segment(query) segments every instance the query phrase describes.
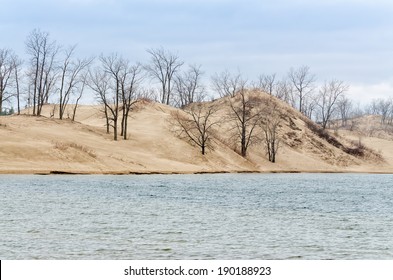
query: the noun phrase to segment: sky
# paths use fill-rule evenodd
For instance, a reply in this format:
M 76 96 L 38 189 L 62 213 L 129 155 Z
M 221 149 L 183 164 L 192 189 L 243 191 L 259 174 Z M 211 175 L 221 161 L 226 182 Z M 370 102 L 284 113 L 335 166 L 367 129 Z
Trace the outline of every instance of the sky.
M 205 73 L 206 80 L 215 73 L 227 70 L 235 73 L 240 72 L 251 81 L 259 75 L 276 73 L 280 77 L 286 75 L 290 67 L 309 66 L 312 73 L 316 75 L 319 83 L 332 79 L 342 80 L 350 85 L 349 96 L 358 102 L 366 102 L 374 98 L 393 96 L 393 1 L 374 0 L 370 1 L 360 0 L 276 0 L 272 1 L 262 0 L 201 0 L 197 1 L 187 0 L 38 0 L 33 1 L 21 0 L 0 0 L 0 48 L 12 48 L 22 57 L 26 56 L 24 43 L 29 33 L 36 28 L 50 33 L 50 37 L 65 46 L 77 44 L 77 50 L 80 56 L 107 54 L 116 52 L 133 61 L 147 62 L 149 58 L 146 49 L 162 47 L 178 54 L 187 64 L 201 65 Z

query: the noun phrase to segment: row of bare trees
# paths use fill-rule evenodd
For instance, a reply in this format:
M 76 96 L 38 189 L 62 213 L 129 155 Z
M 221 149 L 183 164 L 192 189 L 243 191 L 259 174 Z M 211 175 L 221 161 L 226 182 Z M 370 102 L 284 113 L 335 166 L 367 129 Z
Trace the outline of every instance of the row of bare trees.
M 327 81 L 318 88 L 316 85 L 316 80 L 315 75 L 310 72 L 310 68 L 306 66 L 302 66 L 296 69 L 291 67 L 286 76 L 279 81 L 276 74 L 266 75 L 260 75 L 256 81 L 250 82 L 243 78 L 240 73 L 232 74 L 227 71 L 217 74 L 212 77 L 212 84 L 214 89 L 221 97 L 228 96 L 232 97 L 243 88 L 248 88 L 257 89 L 284 101 L 311 119 L 318 121 L 322 126 L 325 129 L 332 120 L 337 118 L 341 112 L 344 116 L 346 112 L 340 109 L 343 102 L 348 102 L 345 95 L 349 88 L 343 81 L 334 79 Z
M 373 115 L 379 115 L 381 118 L 381 124 L 384 125 L 392 125 L 393 123 L 393 100 L 392 96 L 387 98 L 383 98 L 373 99 L 371 103 L 367 109 L 367 113 Z
M 57 118 L 71 117 L 68 112 L 69 104 L 73 103 L 71 116 L 74 121 L 78 104 L 86 90 L 94 93 L 98 101 L 103 105 L 108 134 L 113 127 L 114 139 L 119 135 L 126 139 L 128 117 L 137 98 L 143 95 L 162 103 L 185 109 L 189 104 L 205 101 L 209 93 L 223 97 L 234 97 L 248 89 L 258 89 L 285 101 L 308 117 L 320 123 L 323 128 L 327 128 L 332 120 L 341 119 L 343 126 L 355 113 L 353 102 L 345 96 L 349 86 L 342 81 L 333 79 L 317 86 L 316 77 L 307 66 L 290 69 L 284 77 L 278 78 L 276 74 L 260 75 L 256 81 L 248 81 L 239 73 L 234 74 L 226 71 L 213 75 L 210 82 L 210 90 L 203 84 L 204 74 L 200 65 L 185 65 L 178 55 L 163 48 L 147 49 L 150 59 L 147 64 L 133 63 L 117 54 L 101 55 L 98 59 L 88 58 L 77 58 L 75 45 L 66 49 L 50 38 L 49 33 L 34 29 L 25 41 L 28 58 L 24 62 L 10 49 L 0 49 L 0 113 L 3 109 L 5 103 L 13 99 L 19 113 L 21 109 L 21 99 L 23 95 L 27 106 L 33 115 L 40 115 L 44 104 L 47 104 L 50 100 L 55 103 L 53 116 L 58 109 Z M 254 118 L 242 113 L 249 107 L 253 107 L 253 100 L 243 100 L 244 108 L 229 106 L 234 118 L 240 122 L 237 128 L 240 132 L 241 154 L 245 154 L 253 133 L 247 137 L 246 129 L 252 130 Z M 382 116 L 382 123 L 391 123 L 391 100 L 375 100 L 370 106 L 369 110 Z M 150 86 L 146 90 L 146 85 L 152 82 L 158 85 L 154 90 Z
M 214 118 L 219 108 L 213 104 L 204 107 L 202 103 L 193 103 L 181 111 L 173 111 L 172 116 L 175 121 L 174 126 L 179 136 L 186 139 L 192 144 L 200 148 L 202 155 L 205 155 L 207 149 L 212 148 L 211 144 L 214 137 L 214 127 L 220 123 L 220 121 Z
M 8 102 L 15 97 L 19 114 L 21 101 L 21 92 L 24 92 L 26 107 L 30 107 L 33 115 L 41 115 L 43 106 L 51 101 L 59 105 L 58 115 L 61 120 L 64 116 L 66 108 L 72 98 L 73 103 L 79 102 L 81 94 L 87 87 L 87 78 L 92 77 L 88 73 L 93 63 L 93 58 L 80 59 L 76 57 L 76 45 L 65 49 L 50 37 L 49 33 L 35 29 L 30 33 L 25 42 L 28 59 L 24 63 L 9 49 L 0 49 L 0 111 L 3 107 L 3 102 Z M 143 76 L 150 77 L 150 82 L 157 82 L 158 86 L 157 96 L 150 97 L 164 104 L 181 107 L 196 101 L 202 101 L 206 96 L 206 91 L 201 82 L 203 73 L 199 65 L 189 65 L 187 69 L 181 69 L 184 63 L 176 53 L 169 52 L 163 48 L 147 49 L 151 59 L 147 64 L 138 66 L 138 72 L 144 72 Z M 109 65 L 114 61 L 103 61 L 104 56 L 100 55 L 99 64 L 104 63 L 106 68 L 120 67 L 118 65 Z M 120 69 L 106 69 L 114 79 L 119 79 L 114 71 Z M 119 88 L 119 96 L 122 95 Z M 117 85 L 120 86 L 120 80 Z
M 26 47 L 29 58 L 29 68 L 27 75 L 29 91 L 28 90 L 29 97 L 28 99 L 33 109 L 33 115 L 40 115 L 44 104 L 48 103 L 50 93 L 55 85 L 57 74 L 55 67 L 55 59 L 61 47 L 55 41 L 51 40 L 49 34 L 38 30 L 33 30 L 28 37 L 26 41 Z
M 263 96 L 258 93 L 249 91 L 245 88 L 241 88 L 232 96 L 225 97 L 225 102 L 226 106 L 217 106 L 215 102 L 206 104 L 202 103 L 194 103 L 182 109 L 184 111 L 176 111 L 172 114 L 175 124 L 176 130 L 179 136 L 187 140 L 192 144 L 200 148 L 202 155 L 206 154 L 206 149 L 212 149 L 212 141 L 218 137 L 216 129 L 218 125 L 227 127 L 229 137 L 235 144 L 235 148 L 241 156 L 247 157 L 247 152 L 250 146 L 262 143 L 269 161 L 275 162 L 280 143 L 279 130 L 281 122 L 283 117 L 281 111 L 277 108 L 278 104 L 272 97 Z M 223 112 L 218 114 L 221 109 Z
M 144 70 L 151 79 L 159 84 L 159 91 L 158 101 L 164 104 L 182 108 L 183 107 L 194 102 L 201 102 L 207 97 L 206 90 L 202 82 L 203 72 L 200 65 L 189 65 L 187 70 L 183 71 L 181 69 L 184 63 L 177 54 L 168 51 L 161 47 L 162 48 L 150 49 L 147 50 L 150 56 L 150 62 L 144 66 Z
M 132 64 L 126 59 L 116 54 L 108 56 L 101 55 L 99 59 L 100 64 L 90 71 L 89 72 L 89 80 L 88 85 L 95 93 L 96 97 L 104 107 L 104 111 L 106 122 L 106 129 L 108 134 L 110 131 L 110 125 L 113 129 L 113 139 L 118 141 L 118 132 L 119 120 L 120 122 L 120 136 L 126 140 L 128 136 L 128 119 L 129 115 L 132 110 L 134 105 L 138 98 L 140 84 L 143 80 L 142 67 L 139 63 Z
M 59 104 L 58 116 L 61 120 L 72 95 L 74 103 L 80 99 L 81 94 L 86 87 L 88 75 L 88 67 L 94 62 L 92 58 L 83 59 L 75 58 L 75 46 L 64 49 L 45 32 L 34 29 L 26 39 L 26 49 L 29 57 L 26 65 L 24 81 L 25 86 L 23 90 L 27 93 L 27 106 L 32 108 L 32 115 L 40 115 L 43 105 L 49 102 L 49 96 L 57 96 L 55 103 Z M 211 81 L 213 93 L 217 94 L 221 97 L 234 95 L 243 88 L 257 88 L 281 99 L 293 106 L 310 118 L 320 119 L 324 127 L 328 123 L 333 111 L 337 111 L 335 104 L 340 99 L 336 96 L 331 97 L 326 95 L 343 95 L 348 87 L 340 81 L 334 80 L 328 82 L 319 90 L 319 94 L 315 94 L 315 75 L 311 73 L 309 67 L 303 66 L 297 69 L 291 68 L 285 78 L 278 80 L 275 74 L 269 75 L 261 75 L 257 82 L 249 82 L 239 73 L 234 75 L 227 71 L 212 76 Z M 193 102 L 200 102 L 207 99 L 207 89 L 203 84 L 202 79 L 204 74 L 199 65 L 190 65 L 184 70 L 184 63 L 177 54 L 162 48 L 147 49 L 151 61 L 140 67 L 150 81 L 158 83 L 157 102 L 182 108 Z M 9 51 L 5 50 L 0 57 L 0 63 L 7 64 L 7 67 L 0 67 L 0 108 L 3 101 L 7 101 L 12 96 L 17 96 L 17 103 L 20 104 L 20 70 L 21 61 Z M 12 76 L 17 86 L 16 94 L 5 90 L 7 80 Z M 108 69 L 112 77 L 119 74 L 112 71 L 117 69 Z M 120 99 L 108 100 L 117 104 Z M 115 116 L 111 117 L 115 122 L 117 113 L 114 111 Z M 325 101 L 335 103 L 331 104 L 326 105 Z M 102 55 L 99 63 L 103 63 Z M 113 63 L 106 60 L 106 64 Z M 115 81 L 120 77 L 114 77 Z
M 75 106 L 73 115 L 75 116 L 77 104 L 81 98 L 84 89 L 86 84 L 87 70 L 93 59 L 76 59 L 74 56 L 75 46 L 65 49 L 52 40 L 48 33 L 37 30 L 33 30 L 26 39 L 26 49 L 28 57 L 27 61 L 23 61 L 12 51 L 8 49 L 0 49 L 0 112 L 3 110 L 4 102 L 11 103 L 11 99 L 15 99 L 13 103 L 17 105 L 17 113 L 20 114 L 23 100 L 23 97 L 26 101 L 26 105 L 33 115 L 41 115 L 43 106 L 49 102 L 49 98 L 54 96 L 59 106 L 59 119 L 63 118 L 66 106 L 69 102 L 71 96 L 75 97 Z
M 0 113 L 4 112 L 3 111 L 3 104 L 10 101 L 13 97 L 17 97 L 17 104 L 18 112 L 20 112 L 20 89 L 19 80 L 20 70 L 22 62 L 18 57 L 12 50 L 8 49 L 0 49 Z M 15 94 L 13 89 L 17 92 Z

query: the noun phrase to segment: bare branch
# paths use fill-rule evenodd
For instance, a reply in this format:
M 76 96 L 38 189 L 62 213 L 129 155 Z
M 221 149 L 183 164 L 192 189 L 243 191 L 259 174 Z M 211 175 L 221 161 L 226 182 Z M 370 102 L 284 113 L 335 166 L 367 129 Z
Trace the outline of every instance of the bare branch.
M 200 147 L 202 155 L 205 155 L 207 149 L 211 147 L 211 142 L 213 127 L 219 123 L 219 121 L 213 121 L 212 119 L 213 115 L 217 112 L 218 108 L 213 105 L 205 106 L 201 103 L 193 103 L 184 110 L 184 112 L 176 111 L 171 114 L 174 120 L 175 120 L 175 124 L 179 127 L 178 134 L 180 137 L 184 137 L 192 144 Z
M 65 56 L 63 63 L 60 67 L 61 74 L 59 94 L 59 118 L 62 119 L 70 98 L 72 94 L 76 91 L 79 84 L 83 82 L 83 78 L 81 76 L 82 71 L 86 69 L 92 62 L 94 58 L 85 59 L 81 59 L 73 60 L 73 56 L 76 46 L 72 46 L 63 52 Z M 79 93 L 82 94 L 82 92 Z
M 246 87 L 247 81 L 243 79 L 240 73 L 239 73 L 235 75 L 230 74 L 227 70 L 219 74 L 215 74 L 211 79 L 212 81 L 213 89 L 218 93 L 220 97 L 225 97 L 227 96 L 234 97 L 238 91 L 239 91 Z
M 305 113 L 305 108 L 304 104 L 307 97 L 311 94 L 314 89 L 315 75 L 311 74 L 308 66 L 302 66 L 297 69 L 291 68 L 288 74 L 289 81 L 294 88 L 294 92 L 297 97 L 298 101 L 298 109 L 301 113 Z
M 205 89 L 201 82 L 201 78 L 203 74 L 201 70 L 201 66 L 190 65 L 188 71 L 180 74 L 176 75 L 174 80 L 175 84 L 176 102 L 175 102 L 178 107 L 182 108 L 194 102 L 201 102 L 205 99 L 206 95 Z
M 332 80 L 325 83 L 321 88 L 317 97 L 316 102 L 318 116 L 321 120 L 321 124 L 323 129 L 325 129 L 328 123 L 331 119 L 334 114 L 338 111 L 338 102 L 339 98 L 343 96 L 349 87 L 342 81 L 336 80 Z
M 161 103 L 169 105 L 171 101 L 172 95 L 173 83 L 172 83 L 176 73 L 178 72 L 183 63 L 179 58 L 177 54 L 174 54 L 162 48 L 156 49 L 148 49 L 147 51 L 151 56 L 151 63 L 145 66 L 145 70 L 147 71 L 151 78 L 159 82 L 161 86 L 161 95 L 160 99 Z
M 259 121 L 260 116 L 261 112 L 260 107 L 261 96 L 255 96 L 249 92 L 243 87 L 235 96 L 229 100 L 229 105 L 230 109 L 227 117 L 229 121 L 233 123 L 232 129 L 236 129 L 235 137 L 240 140 L 240 154 L 244 157 L 246 157 L 248 147 L 255 142 L 257 138 L 255 134 L 255 129 Z
M 30 56 L 31 75 L 30 76 L 31 81 L 29 86 L 33 92 L 32 100 L 33 102 L 33 115 L 41 115 L 41 110 L 43 105 L 48 102 L 49 96 L 56 82 L 57 76 L 55 59 L 59 49 L 59 47 L 55 41 L 50 41 L 49 34 L 36 29 L 31 32 L 26 41 L 26 45 L 27 51 Z

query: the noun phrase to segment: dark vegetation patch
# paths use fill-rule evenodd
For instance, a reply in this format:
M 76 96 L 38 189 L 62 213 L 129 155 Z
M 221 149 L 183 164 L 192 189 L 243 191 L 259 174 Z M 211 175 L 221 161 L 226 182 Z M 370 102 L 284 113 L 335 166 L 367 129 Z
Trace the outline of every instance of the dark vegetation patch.
M 368 155 L 370 155 L 374 158 L 382 160 L 382 156 L 378 153 L 369 148 L 368 148 L 359 141 L 352 141 L 350 147 L 347 146 L 341 143 L 337 138 L 332 135 L 326 130 L 317 124 L 307 119 L 304 120 L 309 129 L 320 138 L 326 140 L 330 144 L 348 154 L 360 158 L 364 158 Z

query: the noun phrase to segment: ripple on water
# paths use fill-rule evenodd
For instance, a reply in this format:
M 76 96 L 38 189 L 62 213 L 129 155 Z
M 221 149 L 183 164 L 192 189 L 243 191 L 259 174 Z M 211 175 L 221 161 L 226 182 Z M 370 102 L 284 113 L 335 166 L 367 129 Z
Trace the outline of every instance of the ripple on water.
M 393 190 L 390 186 L 393 175 L 323 174 L 207 174 L 200 175 L 100 176 L 0 176 L 0 195 L 2 203 L 0 225 L 0 258 L 5 259 L 131 259 L 340 259 L 393 259 L 393 216 Z

